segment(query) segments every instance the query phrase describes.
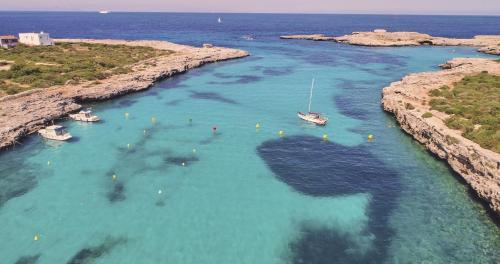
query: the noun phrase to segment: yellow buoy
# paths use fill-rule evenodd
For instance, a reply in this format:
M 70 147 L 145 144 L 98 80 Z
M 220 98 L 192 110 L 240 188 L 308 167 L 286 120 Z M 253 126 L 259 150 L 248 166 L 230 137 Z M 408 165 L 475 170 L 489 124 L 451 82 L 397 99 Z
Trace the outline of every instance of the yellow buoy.
M 278 133 L 280 137 L 284 136 L 284 131 L 282 130 L 281 129 Z
M 38 241 L 40 238 L 41 237 L 37 234 L 35 234 L 33 238 L 34 241 Z
M 371 134 L 368 135 L 368 140 L 371 141 L 374 139 L 374 136 Z
M 156 117 L 152 117 L 151 119 L 151 123 L 154 124 L 156 124 L 157 120 Z
M 117 177 L 114 173 L 112 176 L 112 180 L 115 181 L 116 181 Z
M 128 119 L 129 117 L 129 113 L 127 112 L 125 112 L 125 118 Z
M 328 135 L 327 134 L 323 134 L 323 136 L 322 137 L 324 141 L 325 139 L 325 141 L 329 139 Z
M 256 129 L 260 129 L 261 126 L 260 123 L 256 123 L 255 127 Z

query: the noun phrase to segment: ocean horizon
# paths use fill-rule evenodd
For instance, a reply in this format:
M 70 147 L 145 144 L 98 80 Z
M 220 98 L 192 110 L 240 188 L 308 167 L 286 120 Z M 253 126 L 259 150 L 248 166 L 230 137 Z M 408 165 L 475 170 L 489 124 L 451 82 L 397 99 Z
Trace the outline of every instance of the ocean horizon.
M 432 155 L 420 144 L 400 129 L 396 119 L 380 107 L 382 88 L 411 73 L 440 70 L 438 65 L 456 57 L 481 58 L 499 58 L 466 46 L 446 47 L 361 47 L 338 43 L 280 39 L 280 35 L 321 33 L 335 36 L 382 28 L 391 31 L 415 31 L 441 37 L 468 38 L 478 35 L 500 35 L 500 16 L 304 14 L 121 12 L 0 12 L 0 35 L 45 31 L 53 38 L 80 38 L 172 41 L 180 44 L 200 46 L 206 43 L 249 51 L 249 57 L 209 64 L 163 80 L 147 90 L 103 102 L 85 104 L 103 119 L 103 123 L 87 124 L 59 120 L 75 137 L 75 141 L 58 144 L 45 141 L 37 135 L 30 135 L 13 148 L 0 153 L 0 263 L 331 263 L 332 259 L 342 263 L 500 263 L 500 228 L 486 208 L 445 162 Z M 315 82 L 312 109 L 328 115 L 329 123 L 324 127 L 305 124 L 297 118 L 297 111 L 306 111 L 312 78 Z M 372 134 L 376 140 L 366 140 Z

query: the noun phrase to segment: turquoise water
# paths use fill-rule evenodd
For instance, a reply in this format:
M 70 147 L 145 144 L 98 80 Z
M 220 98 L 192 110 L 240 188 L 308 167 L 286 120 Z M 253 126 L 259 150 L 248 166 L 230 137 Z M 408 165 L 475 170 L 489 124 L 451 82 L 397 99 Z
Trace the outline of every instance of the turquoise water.
M 456 56 L 486 56 L 467 48 L 444 48 L 434 47 L 386 49 L 354 47 L 329 43 L 294 41 L 256 41 L 241 44 L 252 52 L 252 57 L 209 65 L 166 80 L 147 91 L 91 106 L 104 122 L 95 125 L 66 121 L 62 122 L 77 139 L 66 143 L 45 142 L 37 136 L 31 136 L 19 146 L 0 155 L 0 263 L 35 260 L 39 263 L 176 263 L 496 263 L 500 261 L 500 232 L 483 207 L 469 195 L 468 190 L 442 162 L 437 160 L 398 128 L 394 119 L 380 108 L 380 94 L 383 87 L 409 73 L 437 69 L 436 65 Z M 327 114 L 331 122 L 324 128 L 305 124 L 296 118 L 296 111 L 306 110 L 310 83 L 313 76 L 316 80 L 313 109 Z M 366 142 L 368 133 L 375 136 L 374 142 Z M 329 136 L 328 143 L 321 140 L 323 133 Z M 277 134 L 284 130 L 283 139 Z

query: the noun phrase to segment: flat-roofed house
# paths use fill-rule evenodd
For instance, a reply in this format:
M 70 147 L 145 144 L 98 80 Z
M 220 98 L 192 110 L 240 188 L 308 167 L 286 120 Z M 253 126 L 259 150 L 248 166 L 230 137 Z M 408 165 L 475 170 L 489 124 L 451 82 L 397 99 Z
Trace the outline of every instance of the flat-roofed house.
M 41 32 L 39 33 L 19 33 L 19 42 L 23 44 L 34 46 L 45 46 L 54 45 L 53 41 L 50 37 L 48 33 Z
M 18 40 L 15 36 L 11 35 L 3 35 L 5 36 L 0 36 L 0 47 L 4 48 L 8 48 L 16 46 L 18 44 Z

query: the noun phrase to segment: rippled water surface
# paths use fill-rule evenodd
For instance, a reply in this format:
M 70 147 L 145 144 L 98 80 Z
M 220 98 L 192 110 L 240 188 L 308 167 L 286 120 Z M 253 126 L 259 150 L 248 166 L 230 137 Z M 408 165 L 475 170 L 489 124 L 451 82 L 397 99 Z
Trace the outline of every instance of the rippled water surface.
M 283 41 L 276 38 L 282 34 L 323 32 L 337 34 L 378 27 L 400 30 L 415 30 L 445 36 L 468 37 L 477 34 L 498 34 L 499 17 L 332 16 L 278 15 L 223 15 L 223 24 L 216 24 L 217 14 L 130 14 L 0 13 L 6 24 L 0 25 L 0 33 L 47 30 L 56 37 L 77 37 L 146 39 L 165 39 L 195 45 L 207 42 L 246 49 L 253 55 L 243 59 L 212 64 L 163 81 L 147 91 L 92 105 L 104 122 L 95 125 L 63 121 L 76 139 L 66 143 L 46 142 L 32 135 L 14 149 L 0 154 L 0 263 L 496 263 L 500 261 L 500 231 L 485 211 L 453 173 L 398 128 L 394 119 L 379 108 L 381 88 L 411 72 L 438 69 L 437 65 L 453 57 L 488 57 L 466 47 L 364 48 L 325 42 Z M 306 110 L 310 83 L 313 76 L 316 80 L 313 109 L 327 114 L 331 122 L 325 127 L 314 127 L 297 120 L 296 111 Z M 251 33 L 256 40 L 250 41 L 240 38 Z M 371 143 L 365 139 L 369 133 L 376 137 Z M 322 141 L 323 134 L 329 135 L 329 141 Z M 281 129 L 285 137 L 277 136 Z

